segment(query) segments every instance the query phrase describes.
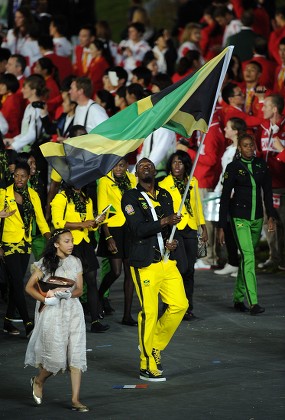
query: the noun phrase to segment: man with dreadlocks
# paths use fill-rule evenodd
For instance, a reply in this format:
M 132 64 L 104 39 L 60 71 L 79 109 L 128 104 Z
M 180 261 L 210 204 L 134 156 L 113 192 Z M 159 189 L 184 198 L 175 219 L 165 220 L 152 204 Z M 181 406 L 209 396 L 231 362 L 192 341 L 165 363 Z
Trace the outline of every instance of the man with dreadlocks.
M 122 199 L 122 209 L 127 221 L 132 242 L 130 250 L 130 260 L 131 272 L 141 306 L 141 311 L 138 316 L 138 326 L 140 353 L 140 379 L 153 382 L 165 381 L 166 379 L 162 374 L 162 369 L 160 352 L 165 349 L 179 325 L 188 307 L 188 301 L 186 297 L 181 276 L 171 254 L 177 247 L 177 240 L 169 241 L 170 228 L 181 221 L 181 216 L 174 213 L 171 195 L 164 189 L 157 187 L 155 180 L 156 170 L 153 162 L 146 158 L 142 158 L 136 165 L 136 175 L 138 179 L 137 187 L 125 192 Z M 163 315 L 158 320 L 158 299 L 159 295 L 167 307 Z M 166 250 L 170 251 L 170 259 L 163 261 Z

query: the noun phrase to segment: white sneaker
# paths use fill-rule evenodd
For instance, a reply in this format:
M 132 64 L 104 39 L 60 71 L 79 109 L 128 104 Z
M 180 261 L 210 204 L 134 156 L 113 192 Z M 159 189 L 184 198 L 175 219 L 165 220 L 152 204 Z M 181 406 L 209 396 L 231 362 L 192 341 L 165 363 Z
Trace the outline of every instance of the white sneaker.
M 237 272 L 231 273 L 230 276 L 234 278 L 237 278 L 238 274 L 238 270 Z
M 258 268 L 264 269 L 262 268 L 268 268 L 274 266 L 274 262 L 270 259 L 267 259 L 265 262 L 261 263 L 258 264 Z
M 211 265 L 205 264 L 202 259 L 198 259 L 195 264 L 194 267 L 194 269 L 201 270 L 207 270 L 211 269 Z
M 223 269 L 219 270 L 215 270 L 214 273 L 218 275 L 225 275 L 234 273 L 238 272 L 238 267 L 233 266 L 227 263 L 224 267 Z

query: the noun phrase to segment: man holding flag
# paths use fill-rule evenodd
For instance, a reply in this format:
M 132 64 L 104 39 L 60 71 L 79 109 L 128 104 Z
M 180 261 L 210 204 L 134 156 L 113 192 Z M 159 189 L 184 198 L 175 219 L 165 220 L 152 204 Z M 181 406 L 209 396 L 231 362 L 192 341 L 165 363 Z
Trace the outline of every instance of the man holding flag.
M 169 241 L 170 227 L 180 222 L 182 217 L 174 213 L 172 198 L 167 191 L 155 185 L 155 179 L 156 171 L 153 163 L 146 157 L 137 162 L 135 175 L 139 178 L 137 188 L 126 191 L 122 199 L 122 207 L 131 235 L 132 246 L 130 250 L 129 260 L 131 268 L 131 272 L 141 306 L 141 311 L 138 316 L 139 341 L 140 349 L 140 379 L 153 382 L 165 381 L 166 379 L 162 374 L 163 370 L 161 363 L 160 351 L 164 350 L 180 323 L 188 307 L 188 301 L 186 297 L 182 278 L 176 266 L 176 261 L 172 259 L 172 254 L 166 262 L 162 261 L 167 248 L 171 255 L 178 245 L 176 240 Z M 167 307 L 163 315 L 158 320 L 158 298 L 159 294 Z
M 51 164 L 60 174 L 65 181 L 79 188 L 94 180 L 106 175 L 126 154 L 137 149 L 147 136 L 160 127 L 168 128 L 185 137 L 190 137 L 195 129 L 206 133 L 211 122 L 216 104 L 232 53 L 233 47 L 227 47 L 224 51 L 207 63 L 193 74 L 158 92 L 131 105 L 98 126 L 85 136 L 65 140 L 63 144 L 47 143 L 41 146 L 42 153 Z M 160 351 L 166 347 L 184 315 L 188 307 L 182 280 L 174 262 L 167 257 L 178 246 L 174 238 L 175 226 L 181 219 L 180 215 L 203 143 L 203 137 L 196 155 L 178 214 L 173 214 L 173 206 L 171 197 L 167 191 L 154 189 L 155 167 L 151 161 L 144 159 L 137 164 L 137 175 L 139 179 L 138 189 L 131 190 L 123 195 L 122 208 L 133 235 L 136 245 L 132 251 L 130 259 L 132 267 L 132 274 L 142 306 L 139 321 L 141 356 L 141 365 L 140 378 L 149 381 L 165 381 L 160 360 Z M 157 322 L 157 296 L 160 291 L 163 301 L 171 306 Z M 167 292 L 165 287 L 167 283 L 172 287 L 173 296 Z M 170 226 L 172 226 L 172 231 L 168 241 L 165 240 Z M 159 278 L 155 280 L 154 272 Z M 176 288 L 174 293 L 173 286 L 174 282 Z M 141 287 L 143 281 L 144 291 Z M 133 222 L 138 218 L 138 223 Z

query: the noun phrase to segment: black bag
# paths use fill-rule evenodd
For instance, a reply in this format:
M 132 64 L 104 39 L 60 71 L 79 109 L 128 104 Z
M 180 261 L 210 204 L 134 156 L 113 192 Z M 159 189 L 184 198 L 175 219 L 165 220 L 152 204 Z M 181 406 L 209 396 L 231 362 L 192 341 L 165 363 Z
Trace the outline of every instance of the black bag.
M 203 258 L 207 256 L 207 246 L 206 242 L 202 241 L 202 240 L 199 234 L 198 235 L 197 240 L 198 238 L 197 251 L 197 259 Z

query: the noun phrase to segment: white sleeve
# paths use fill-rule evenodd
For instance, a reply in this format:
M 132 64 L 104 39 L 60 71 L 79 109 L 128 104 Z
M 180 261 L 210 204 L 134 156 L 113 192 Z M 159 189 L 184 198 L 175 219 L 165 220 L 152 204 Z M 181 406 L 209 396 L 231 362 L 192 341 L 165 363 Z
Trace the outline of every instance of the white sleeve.
M 20 134 L 14 137 L 14 141 L 12 144 L 12 148 L 17 152 L 21 152 L 22 148 L 27 145 L 32 145 L 36 140 L 36 136 L 37 132 L 40 133 L 41 125 L 41 121 L 39 115 L 40 110 L 39 109 L 35 109 L 34 115 L 30 114 L 30 120 L 28 124 L 28 129 L 24 132 L 22 132 L 22 129 Z M 37 123 L 37 131 L 36 128 L 36 121 Z M 24 117 L 25 119 L 25 115 L 24 113 Z
M 15 53 L 16 39 L 13 33 L 13 29 L 9 29 L 7 33 L 6 39 L 2 42 L 1 47 L 3 48 L 7 48 L 10 50 L 11 54 L 13 54 Z
M 168 129 L 162 127 L 153 132 L 153 142 L 152 147 L 150 153 L 148 157 L 154 164 L 156 166 L 169 155 L 169 152 L 174 151 L 175 147 L 176 136 L 174 132 Z M 151 134 L 150 136 L 146 139 L 150 138 Z
M 94 103 L 96 104 L 91 105 L 88 114 L 86 125 L 86 130 L 88 134 L 90 131 L 109 118 L 104 108 L 100 106 L 101 105 Z
M 9 127 L 7 121 L 3 115 L 1 111 L 0 112 L 0 130 L 3 136 L 4 135 L 8 132 Z

